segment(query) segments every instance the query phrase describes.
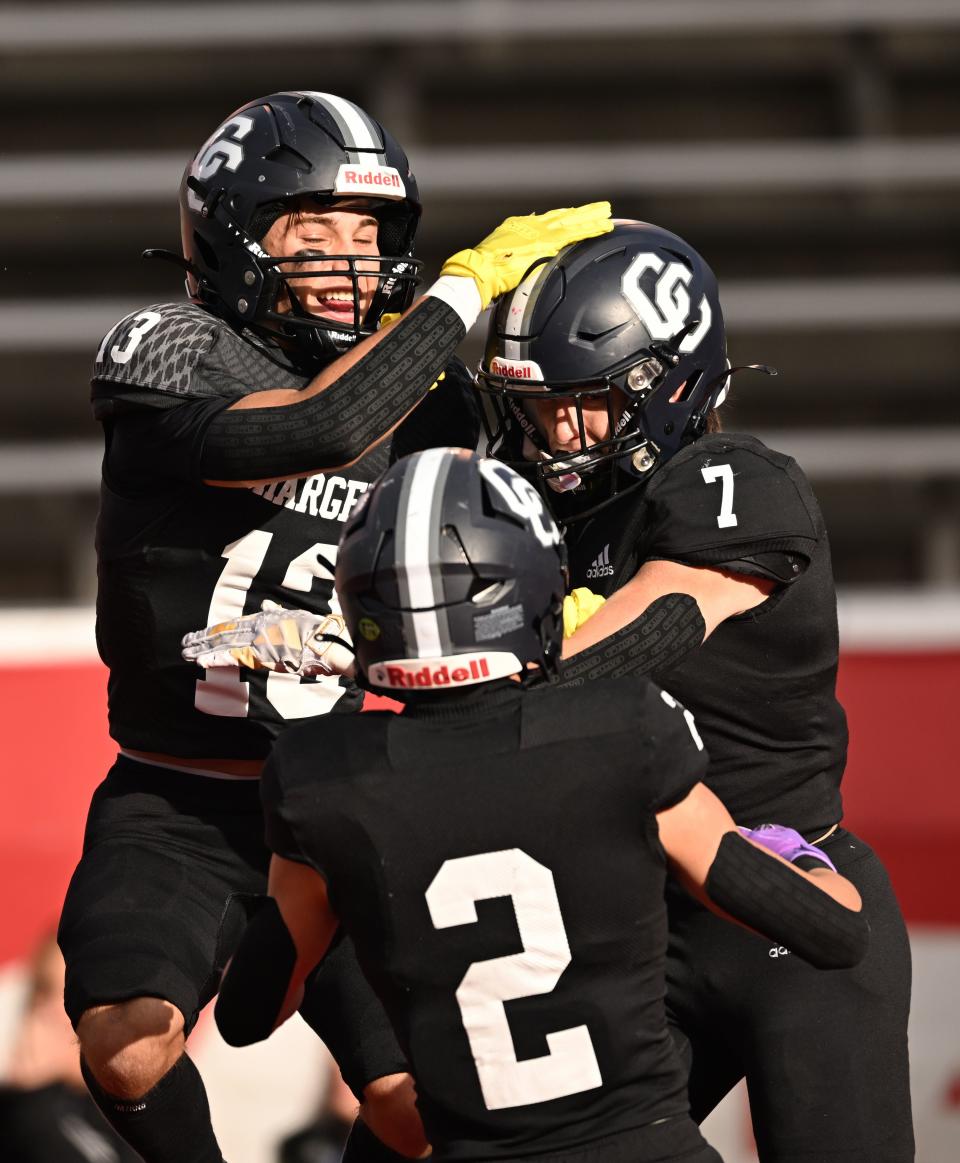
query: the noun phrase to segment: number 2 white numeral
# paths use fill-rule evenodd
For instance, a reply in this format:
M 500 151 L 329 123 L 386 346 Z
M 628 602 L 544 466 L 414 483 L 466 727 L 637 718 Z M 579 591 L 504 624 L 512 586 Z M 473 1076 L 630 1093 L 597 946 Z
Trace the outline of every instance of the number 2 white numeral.
M 455 993 L 488 1111 L 538 1103 L 596 1088 L 603 1084 L 590 1033 L 585 1024 L 545 1034 L 549 1053 L 521 1061 L 517 1059 L 504 1002 L 552 992 L 572 959 L 552 872 L 518 848 L 446 860 L 425 893 L 433 925 L 439 929 L 478 922 L 475 901 L 506 896 L 511 898 L 524 951 L 470 964 Z
M 717 522 L 719 529 L 738 526 L 738 520 L 733 510 L 733 498 L 734 484 L 732 467 L 728 464 L 703 467 L 701 471 L 704 481 L 709 484 L 720 480 L 722 484 L 721 504 Z

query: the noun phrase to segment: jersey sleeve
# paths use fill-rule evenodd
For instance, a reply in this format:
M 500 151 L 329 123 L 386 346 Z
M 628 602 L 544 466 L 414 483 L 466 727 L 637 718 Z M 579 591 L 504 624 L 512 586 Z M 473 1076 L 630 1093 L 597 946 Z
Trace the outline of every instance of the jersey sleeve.
M 351 714 L 317 716 L 287 728 L 274 743 L 261 776 L 261 801 L 264 812 L 266 843 L 273 853 L 286 859 L 307 865 L 323 876 L 330 886 L 331 898 L 350 847 L 347 839 L 356 824 L 352 776 L 357 768 L 351 743 L 359 735 L 356 717 Z
M 648 805 L 650 811 L 658 812 L 666 809 L 681 801 L 706 774 L 708 758 L 693 715 L 666 691 L 649 683 L 644 720 L 650 736 L 649 768 L 651 776 L 648 786 L 653 790 Z
M 122 412 L 127 404 L 163 407 L 178 403 L 185 398 L 238 397 L 246 393 L 239 384 L 233 392 L 212 357 L 227 326 L 206 311 L 190 303 L 162 303 L 132 313 L 115 325 L 103 339 L 95 357 L 92 382 L 92 399 L 95 418 L 100 419 Z
M 443 376 L 396 430 L 392 445 L 393 460 L 427 448 L 448 446 L 475 449 L 479 440 L 481 425 L 478 399 L 471 375 L 461 360 L 454 358 L 447 366 Z
M 708 438 L 670 461 L 652 481 L 645 500 L 642 540 L 644 560 L 664 559 L 695 566 L 722 566 L 728 564 L 732 572 L 757 575 L 788 584 L 803 573 L 810 561 L 818 538 L 814 519 L 794 477 L 800 472 L 790 459 L 753 440 Z
M 129 406 L 115 419 L 107 422 L 110 429 L 104 461 L 104 480 L 118 492 L 134 492 L 160 477 L 185 483 L 202 480 L 201 459 L 204 438 L 208 428 L 217 415 L 230 405 L 230 399 L 215 397 L 211 399 L 188 399 L 177 401 L 174 406 L 160 409 L 146 405 Z
M 319 867 L 311 855 L 304 831 L 304 815 L 303 790 L 296 782 L 296 756 L 278 740 L 266 762 L 261 778 L 260 791 L 264 817 L 266 842 L 272 853 L 288 860 L 308 865 L 322 874 L 324 870 Z

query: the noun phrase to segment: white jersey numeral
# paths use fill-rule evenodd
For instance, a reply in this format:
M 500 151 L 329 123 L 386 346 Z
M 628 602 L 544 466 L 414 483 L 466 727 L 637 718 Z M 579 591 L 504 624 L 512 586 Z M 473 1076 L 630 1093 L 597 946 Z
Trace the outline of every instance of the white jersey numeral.
M 487 1109 L 494 1110 L 529 1105 L 593 1089 L 603 1084 L 589 1030 L 585 1024 L 546 1034 L 548 1054 L 518 1062 L 503 1002 L 552 992 L 572 958 L 551 871 L 518 848 L 446 860 L 425 893 L 434 926 L 439 929 L 478 922 L 475 901 L 504 896 L 511 897 L 524 950 L 519 953 L 472 963 L 455 992 Z
M 335 676 L 321 676 L 312 682 L 303 682 L 298 675 L 273 672 L 267 675 L 266 698 L 284 719 L 302 718 L 328 712 L 345 691 Z M 338 545 L 316 543 L 290 562 L 281 584 L 292 591 L 310 592 L 314 579 L 321 578 L 333 582 Z M 333 591 L 329 603 L 331 612 L 340 614 L 341 610 L 337 595 Z
M 224 548 L 222 555 L 226 562 L 212 594 L 206 622 L 207 626 L 242 617 L 247 595 L 266 558 L 274 534 L 263 530 L 254 530 Z M 284 719 L 307 717 L 327 712 L 345 691 L 336 677 L 321 677 L 307 683 L 297 675 L 273 672 L 266 677 L 267 700 Z M 249 711 L 249 688 L 242 668 L 223 667 L 208 669 L 196 683 L 195 706 L 198 711 L 215 716 L 245 718 Z M 338 547 L 334 545 L 317 543 L 289 563 L 282 584 L 290 590 L 309 592 L 315 577 L 331 581 Z M 335 593 L 330 602 L 333 612 L 340 612 Z
M 704 481 L 710 485 L 720 479 L 722 486 L 720 512 L 716 519 L 719 529 L 738 526 L 738 520 L 733 510 L 734 477 L 730 464 L 722 464 L 703 467 L 701 471 Z
M 695 744 L 699 751 L 704 751 L 704 744 L 696 726 L 695 719 L 692 713 L 675 699 L 665 690 L 660 691 L 662 700 L 671 708 L 681 710 L 685 721 Z
M 159 313 L 151 311 L 143 311 L 134 316 L 134 325 L 129 332 L 125 346 L 114 345 L 109 352 L 111 359 L 116 363 L 125 364 L 129 361 L 144 335 L 159 323 L 162 317 Z M 109 341 L 118 328 L 114 327 L 104 338 L 96 356 L 96 363 L 102 362 L 104 358 Z

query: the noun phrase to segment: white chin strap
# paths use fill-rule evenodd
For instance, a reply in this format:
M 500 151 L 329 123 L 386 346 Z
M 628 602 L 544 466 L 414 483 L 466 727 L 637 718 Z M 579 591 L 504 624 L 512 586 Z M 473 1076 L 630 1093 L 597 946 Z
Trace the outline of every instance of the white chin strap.
M 718 395 L 713 408 L 719 408 L 724 402 L 727 396 L 729 390 L 730 380 L 729 375 L 726 382 Z M 726 365 L 729 372 L 731 365 L 730 361 L 727 357 Z

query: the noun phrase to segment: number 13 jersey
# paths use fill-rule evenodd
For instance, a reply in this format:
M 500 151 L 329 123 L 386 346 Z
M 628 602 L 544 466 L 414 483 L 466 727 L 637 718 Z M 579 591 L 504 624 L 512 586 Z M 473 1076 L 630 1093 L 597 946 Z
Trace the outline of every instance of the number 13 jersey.
M 282 351 L 241 336 L 207 311 L 189 304 L 159 304 L 120 323 L 101 345 L 93 383 L 94 414 L 104 423 L 106 446 L 97 536 L 98 566 L 97 636 L 100 653 L 109 668 L 110 735 L 123 747 L 191 758 L 262 758 L 286 722 L 326 712 L 358 710 L 363 697 L 356 685 L 338 677 L 305 678 L 229 667 L 205 672 L 180 658 L 180 639 L 188 631 L 258 611 L 264 600 L 321 613 L 338 610 L 332 586 L 339 534 L 352 507 L 394 456 L 434 444 L 475 444 L 477 423 L 467 371 L 455 360 L 438 390 L 431 392 L 390 437 L 346 469 L 252 487 L 228 488 L 207 485 L 200 479 L 199 460 L 206 428 L 217 413 L 253 390 L 305 387 L 312 377 L 287 363 Z M 250 441 L 257 440 L 255 419 L 251 416 Z

